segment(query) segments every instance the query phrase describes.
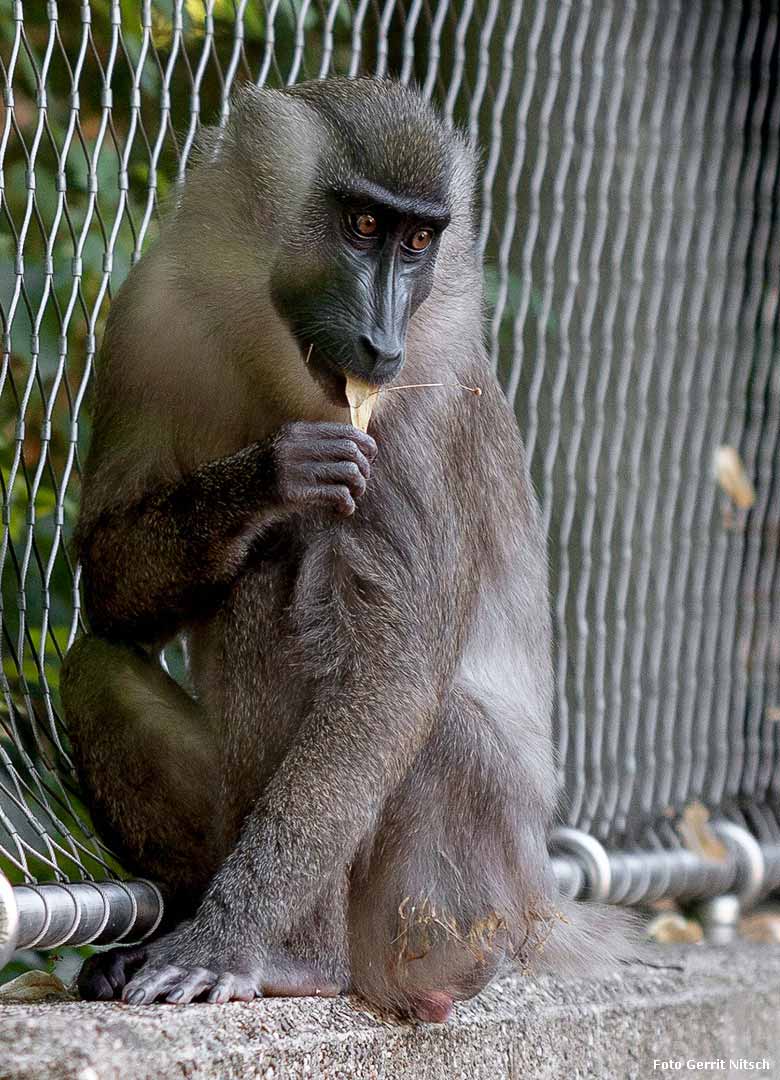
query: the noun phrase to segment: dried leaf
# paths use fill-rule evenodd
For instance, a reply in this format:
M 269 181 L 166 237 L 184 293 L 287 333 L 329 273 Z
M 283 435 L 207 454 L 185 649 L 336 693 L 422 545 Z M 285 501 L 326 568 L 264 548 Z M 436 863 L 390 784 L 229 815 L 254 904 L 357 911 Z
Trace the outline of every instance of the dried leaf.
M 704 805 L 699 802 L 690 803 L 684 810 L 681 819 L 677 827 L 684 845 L 688 850 L 705 858 L 722 863 L 728 859 L 728 852 L 724 843 L 717 837 L 709 823 L 709 812 Z
M 738 508 L 745 510 L 750 509 L 756 501 L 756 496 L 754 488 L 746 472 L 738 451 L 733 447 L 724 445 L 717 448 L 714 457 L 714 467 L 716 480 L 724 491 L 732 500 Z
M 506 920 L 496 912 L 492 912 L 487 916 L 473 923 L 469 931 L 467 940 L 473 944 L 480 944 L 492 945 L 497 932 L 507 930 Z
M 51 998 L 56 998 L 62 1000 L 73 1000 L 74 996 L 56 975 L 42 971 L 28 971 L 0 987 L 0 1003 L 22 1002 L 33 1002 Z
M 780 913 L 776 910 L 767 910 L 753 913 L 741 919 L 739 926 L 740 935 L 747 940 L 758 943 L 767 944 L 780 944 Z
M 658 943 L 667 944 L 697 943 L 703 939 L 703 931 L 701 925 L 696 921 L 687 919 L 678 912 L 664 912 L 651 921 L 646 928 L 647 935 Z
M 647 905 L 649 910 L 657 914 L 665 913 L 670 911 L 677 912 L 678 910 L 676 903 L 672 898 L 666 897 L 651 901 Z
M 352 376 L 347 376 L 345 391 L 349 404 L 351 421 L 354 426 L 367 433 L 368 426 L 373 410 L 376 399 L 376 391 L 374 386 Z

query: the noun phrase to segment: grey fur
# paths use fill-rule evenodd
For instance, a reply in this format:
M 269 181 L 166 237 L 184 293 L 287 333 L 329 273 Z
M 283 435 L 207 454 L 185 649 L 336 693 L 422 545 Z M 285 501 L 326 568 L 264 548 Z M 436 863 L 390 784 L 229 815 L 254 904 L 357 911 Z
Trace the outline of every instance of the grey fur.
M 282 91 L 245 89 L 226 130 L 209 138 L 159 244 L 136 266 L 112 306 L 98 370 L 94 440 L 86 467 L 78 538 L 93 636 L 76 645 L 65 662 L 63 694 L 84 787 L 96 816 L 133 870 L 158 878 L 186 922 L 121 964 L 88 966 L 81 985 L 93 997 L 123 993 L 131 1001 L 211 991 L 212 1001 L 263 993 L 355 990 L 379 1005 L 431 1020 L 446 1017 L 448 999 L 471 996 L 510 960 L 538 969 L 547 955 L 566 964 L 565 931 L 544 842 L 556 801 L 551 734 L 551 639 L 544 546 L 517 424 L 489 367 L 483 343 L 481 277 L 473 233 L 474 156 L 416 94 L 390 82 L 329 80 Z M 438 252 L 432 290 L 409 324 L 403 382 L 460 382 L 482 388 L 482 396 L 435 389 L 381 395 L 370 427 L 379 451 L 347 438 L 353 487 L 338 488 L 354 514 L 294 502 L 293 447 L 319 438 L 322 422 L 347 424 L 349 410 L 329 402 L 309 374 L 297 343 L 268 298 L 272 273 L 319 273 L 317 187 L 347 181 L 356 172 L 396 190 L 445 199 L 452 218 Z M 158 668 L 153 651 L 176 633 L 187 637 L 196 700 L 187 699 Z M 569 944 L 590 963 L 607 943 L 569 930 Z

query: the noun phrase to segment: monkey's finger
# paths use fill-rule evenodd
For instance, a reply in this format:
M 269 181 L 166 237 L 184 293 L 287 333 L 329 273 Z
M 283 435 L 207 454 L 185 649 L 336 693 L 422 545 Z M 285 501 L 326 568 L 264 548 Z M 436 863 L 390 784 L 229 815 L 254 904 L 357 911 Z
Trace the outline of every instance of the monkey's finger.
M 315 446 L 307 448 L 306 457 L 302 459 L 302 464 L 307 464 L 312 461 L 319 463 L 354 463 L 365 478 L 369 479 L 371 470 L 369 458 L 353 439 L 346 438 L 328 441 L 326 440 L 321 441 Z
M 102 966 L 103 958 L 99 953 L 85 960 L 78 974 L 77 985 L 81 997 L 87 1000 L 110 1000 L 113 996 L 113 990 L 105 975 Z
M 165 996 L 165 1001 L 174 1004 L 188 1004 L 206 990 L 213 986 L 217 979 L 216 973 L 208 969 L 199 967 L 188 972 L 178 985 Z
M 370 463 L 376 458 L 378 452 L 378 448 L 375 440 L 369 435 L 353 425 L 349 425 L 350 429 L 350 437 L 358 446 Z
M 108 981 L 113 988 L 116 996 L 126 983 L 139 969 L 144 961 L 146 954 L 145 948 L 139 947 L 121 948 L 113 950 L 104 972 Z
M 104 972 L 105 977 L 111 987 L 115 996 L 124 987 L 129 977 L 129 973 L 126 973 L 124 963 L 115 960 Z
M 88 1000 L 109 1000 L 117 996 L 134 970 L 142 963 L 144 950 L 137 948 L 118 948 L 110 951 L 96 954 L 86 960 L 78 975 L 78 988 L 82 997 Z
M 358 428 L 353 428 L 348 441 L 353 461 L 360 465 L 360 469 L 366 479 L 371 475 L 371 463 L 376 457 L 376 444 L 371 436 L 366 434 Z M 370 447 L 367 442 L 375 444 Z
M 346 486 L 340 485 L 332 485 L 324 490 L 331 492 L 330 499 L 338 513 L 347 516 L 354 514 L 356 507 L 355 503 L 349 490 Z
M 371 471 L 371 467 L 369 459 L 363 453 L 359 448 L 356 448 L 356 454 L 346 463 L 355 465 L 362 476 L 366 481 L 370 479 Z
M 370 463 L 376 457 L 378 450 L 375 440 L 365 432 L 351 424 L 321 423 L 318 427 L 318 433 L 337 439 L 346 439 L 355 443 Z
M 323 507 L 332 509 L 345 516 L 349 516 L 355 512 L 355 503 L 347 486 L 334 484 L 324 484 L 320 486 L 312 486 L 306 489 L 303 494 L 304 501 L 316 503 Z
M 367 486 L 367 477 L 360 469 L 356 463 L 348 461 L 340 461 L 319 465 L 316 470 L 317 479 L 321 482 L 340 484 L 348 487 L 353 498 L 358 498 L 364 494 Z M 367 462 L 366 467 L 370 469 Z
M 122 1000 L 129 1004 L 135 1005 L 152 1002 L 160 996 L 175 987 L 182 979 L 185 974 L 184 968 L 171 965 L 166 965 L 149 971 L 145 968 L 127 984 L 122 994 Z

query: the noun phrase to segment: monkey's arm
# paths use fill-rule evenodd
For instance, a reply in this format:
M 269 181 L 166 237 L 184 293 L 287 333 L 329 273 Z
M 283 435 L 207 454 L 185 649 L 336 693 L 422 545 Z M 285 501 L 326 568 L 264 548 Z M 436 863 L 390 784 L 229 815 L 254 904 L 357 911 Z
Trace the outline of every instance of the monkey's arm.
M 304 506 L 327 506 L 347 515 L 354 511 L 354 500 L 364 492 L 376 446 L 370 437 L 346 424 L 293 423 L 281 429 L 276 437 L 200 467 L 177 482 L 158 487 L 129 506 L 82 516 L 76 540 L 84 571 L 86 607 L 93 631 L 108 638 L 154 643 L 170 639 L 188 620 L 214 605 L 244 567 L 249 551 L 269 525 Z M 89 484 L 84 502 L 89 506 Z

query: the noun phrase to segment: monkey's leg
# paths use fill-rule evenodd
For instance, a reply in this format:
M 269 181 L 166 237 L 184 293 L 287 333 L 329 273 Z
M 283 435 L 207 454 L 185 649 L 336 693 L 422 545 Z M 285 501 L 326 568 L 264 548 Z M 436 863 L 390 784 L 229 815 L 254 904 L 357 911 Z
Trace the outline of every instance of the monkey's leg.
M 86 636 L 76 643 L 65 659 L 61 679 L 62 697 L 80 785 L 98 831 L 107 840 L 128 870 L 156 881 L 162 889 L 169 915 L 180 916 L 195 908 L 220 861 L 221 838 L 218 805 L 218 747 L 203 710 L 142 650 Z M 109 998 L 118 992 L 146 956 L 145 947 L 116 949 L 90 958 L 78 981 L 84 996 Z
M 349 937 L 352 989 L 380 1006 L 433 1023 L 447 1020 L 454 1001 L 472 997 L 535 938 L 537 916 L 545 907 L 535 883 L 543 879 L 545 853 L 542 818 L 529 807 L 519 808 L 510 787 L 523 779 L 508 777 L 503 752 L 481 707 L 464 693 L 453 690 L 445 706 L 443 719 L 418 757 L 411 772 L 386 807 L 374 838 L 353 866 L 349 911 Z

